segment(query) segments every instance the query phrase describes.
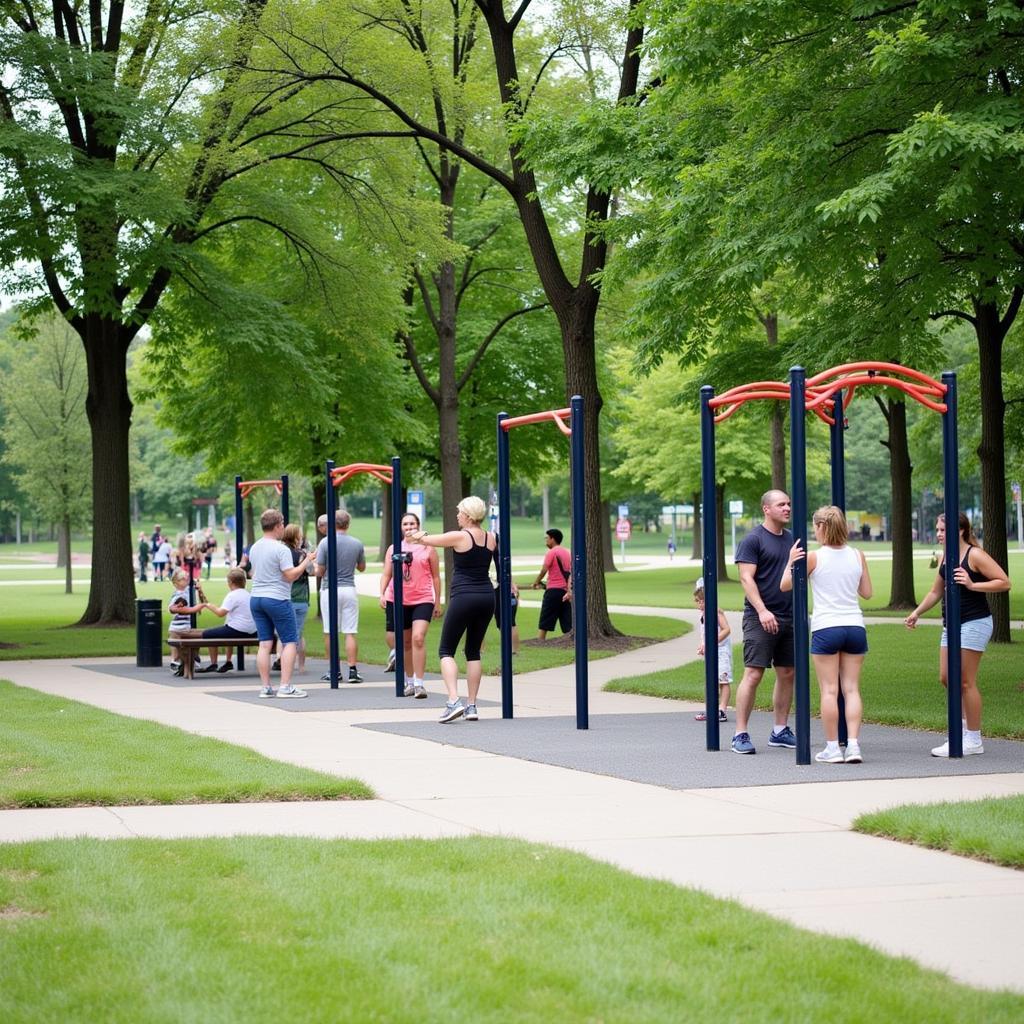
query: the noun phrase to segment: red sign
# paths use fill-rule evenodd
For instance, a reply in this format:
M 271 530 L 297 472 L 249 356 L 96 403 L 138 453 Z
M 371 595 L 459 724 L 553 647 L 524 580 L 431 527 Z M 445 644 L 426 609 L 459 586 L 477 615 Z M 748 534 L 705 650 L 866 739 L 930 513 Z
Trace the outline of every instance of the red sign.
M 631 524 L 628 519 L 622 518 L 617 520 L 616 527 L 616 536 L 618 540 L 623 541 L 629 540 L 631 535 Z

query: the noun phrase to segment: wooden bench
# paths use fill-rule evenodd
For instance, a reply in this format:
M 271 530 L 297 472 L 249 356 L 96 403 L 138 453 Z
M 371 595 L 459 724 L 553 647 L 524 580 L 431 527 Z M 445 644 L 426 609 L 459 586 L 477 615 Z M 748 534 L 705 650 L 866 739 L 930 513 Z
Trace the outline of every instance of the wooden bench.
M 169 647 L 177 647 L 183 668 L 183 678 L 194 679 L 194 659 L 187 655 L 191 652 L 215 646 L 221 648 L 227 647 L 230 651 L 234 647 L 236 656 L 235 663 L 238 670 L 244 670 L 244 651 L 247 647 L 258 648 L 260 641 L 256 638 L 197 638 L 168 639 Z

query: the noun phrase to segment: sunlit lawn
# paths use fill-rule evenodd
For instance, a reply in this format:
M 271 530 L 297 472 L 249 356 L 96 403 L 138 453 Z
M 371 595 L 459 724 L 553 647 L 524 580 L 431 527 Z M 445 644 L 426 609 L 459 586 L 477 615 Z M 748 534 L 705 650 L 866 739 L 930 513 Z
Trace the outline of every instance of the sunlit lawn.
M 1024 795 L 967 802 L 955 802 L 925 805 L 906 805 L 861 816 L 853 824 L 855 830 L 955 853 L 1015 868 L 1024 869 Z
M 802 930 L 733 902 L 635 876 L 571 852 L 499 839 L 369 842 L 250 837 L 231 840 L 77 840 L 0 846 L 0 963 L 0 1020 L 123 1023 L 155 1021 L 336 1022 L 592 1022 L 743 1021 L 790 1024 L 829 1019 L 855 1002 L 857 1014 L 879 1022 L 955 1024 L 971 1019 L 999 1024 L 1024 1020 L 1024 996 L 976 990 L 859 943 Z

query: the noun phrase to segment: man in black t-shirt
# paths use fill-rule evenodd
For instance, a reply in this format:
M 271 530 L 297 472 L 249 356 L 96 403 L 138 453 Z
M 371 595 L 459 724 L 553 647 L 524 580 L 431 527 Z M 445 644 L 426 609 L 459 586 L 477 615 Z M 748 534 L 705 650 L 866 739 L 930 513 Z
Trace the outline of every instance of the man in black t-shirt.
M 796 738 L 787 723 L 793 697 L 794 669 L 792 595 L 781 591 L 779 584 L 788 561 L 794 537 L 785 527 L 791 516 L 791 501 L 783 491 L 770 490 L 760 498 L 764 520 L 737 545 L 734 560 L 737 565 L 745 595 L 743 618 L 744 672 L 736 696 L 736 731 L 732 743 L 733 752 L 744 754 L 757 753 L 747 730 L 758 686 L 767 667 L 775 667 L 776 676 L 773 698 L 775 724 L 767 745 L 774 747 L 795 748 Z

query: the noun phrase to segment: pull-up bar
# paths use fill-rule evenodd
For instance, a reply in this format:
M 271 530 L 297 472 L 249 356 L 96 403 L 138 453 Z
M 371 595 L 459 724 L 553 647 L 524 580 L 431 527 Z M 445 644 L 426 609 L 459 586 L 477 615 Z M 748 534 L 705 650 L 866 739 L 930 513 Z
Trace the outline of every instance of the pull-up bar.
M 552 421 L 571 441 L 572 560 L 573 624 L 575 647 L 576 714 L 578 730 L 589 728 L 586 599 L 586 561 L 583 397 L 572 396 L 569 408 L 510 417 L 502 411 L 497 418 L 498 494 L 499 507 L 498 566 L 502 676 L 502 718 L 512 719 L 513 709 L 510 508 L 510 458 L 509 433 L 517 427 Z
M 703 569 L 705 584 L 705 687 L 708 751 L 720 750 L 717 711 L 717 524 L 713 510 L 716 506 L 715 424 L 729 418 L 747 401 L 758 398 L 790 401 L 792 514 L 794 539 L 807 549 L 807 523 L 805 415 L 809 410 L 832 427 L 833 503 L 845 508 L 842 433 L 844 422 L 842 413 L 849 405 L 858 386 L 892 386 L 942 416 L 944 480 L 944 510 L 946 522 L 945 562 L 948 568 L 959 563 L 959 485 L 957 441 L 957 398 L 955 373 L 945 371 L 940 382 L 916 370 L 893 363 L 855 362 L 837 366 L 806 379 L 804 368 L 797 366 L 790 369 L 789 382 L 761 381 L 733 388 L 716 397 L 712 386 L 701 387 Z M 809 708 L 809 656 L 806 561 L 800 560 L 793 564 L 793 613 L 797 741 L 796 760 L 798 765 L 810 765 Z M 946 572 L 945 595 L 948 645 L 947 698 L 949 757 L 962 758 L 960 606 L 959 592 L 952 570 Z
M 339 664 L 340 656 L 338 626 L 336 505 L 336 488 L 356 475 L 367 474 L 391 486 L 392 563 L 395 568 L 403 563 L 401 522 L 403 513 L 400 507 L 401 483 L 401 470 L 400 457 L 392 458 L 391 465 L 354 463 L 336 468 L 332 459 L 325 463 L 327 522 L 327 561 L 329 633 L 329 661 L 330 689 L 337 689 L 339 685 Z M 403 574 L 400 570 L 393 572 L 394 621 L 396 633 L 395 656 L 395 695 L 402 698 L 405 684 L 404 643 Z

